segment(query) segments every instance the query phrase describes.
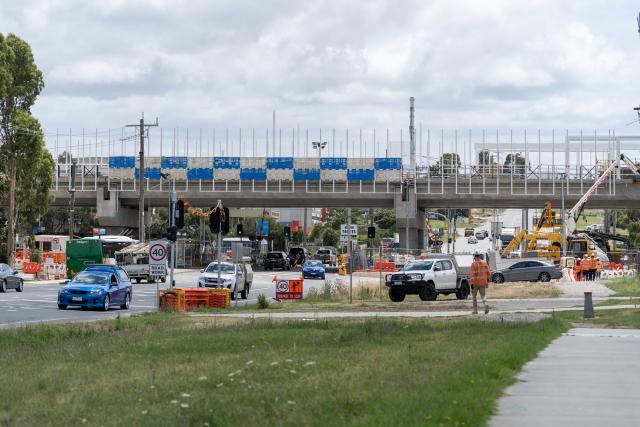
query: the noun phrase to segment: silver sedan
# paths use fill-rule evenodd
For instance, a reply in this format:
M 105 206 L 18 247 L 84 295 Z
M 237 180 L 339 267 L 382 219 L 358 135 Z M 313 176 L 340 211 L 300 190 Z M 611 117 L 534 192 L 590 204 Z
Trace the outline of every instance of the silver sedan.
M 553 279 L 558 279 L 562 277 L 562 272 L 559 267 L 542 261 L 533 260 L 518 262 L 503 270 L 497 271 L 492 274 L 492 282 L 497 283 L 525 281 L 533 281 L 548 282 Z

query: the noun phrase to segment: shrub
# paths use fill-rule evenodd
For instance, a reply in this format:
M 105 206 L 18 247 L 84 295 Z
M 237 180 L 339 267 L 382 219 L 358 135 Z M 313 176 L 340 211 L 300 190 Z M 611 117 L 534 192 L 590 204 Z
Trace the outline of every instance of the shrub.
M 261 294 L 258 295 L 257 300 L 258 308 L 261 309 L 265 309 L 269 307 L 269 303 L 265 295 L 261 293 Z

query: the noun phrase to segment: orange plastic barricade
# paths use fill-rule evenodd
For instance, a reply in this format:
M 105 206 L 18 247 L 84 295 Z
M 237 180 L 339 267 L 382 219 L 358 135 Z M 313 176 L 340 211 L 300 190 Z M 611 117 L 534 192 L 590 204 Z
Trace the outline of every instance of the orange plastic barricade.
M 207 307 L 212 308 L 225 308 L 229 306 L 230 302 L 230 290 L 226 288 L 222 289 L 208 289 L 208 303 Z
M 202 307 L 207 307 L 209 298 L 207 289 L 199 288 L 183 288 L 182 290 L 185 296 L 185 306 L 187 310 Z
M 178 288 L 174 289 L 160 290 L 158 292 L 159 300 L 160 304 L 159 305 L 161 311 L 183 311 L 186 309 L 185 304 L 185 297 L 183 289 Z
M 38 263 L 34 262 L 27 262 L 23 263 L 23 272 L 26 274 L 35 274 L 42 270 L 42 265 Z
M 374 271 L 379 271 L 382 267 L 382 271 L 392 271 L 396 270 L 394 262 L 390 262 L 384 261 L 382 263 L 379 261 L 375 261 L 374 266 Z

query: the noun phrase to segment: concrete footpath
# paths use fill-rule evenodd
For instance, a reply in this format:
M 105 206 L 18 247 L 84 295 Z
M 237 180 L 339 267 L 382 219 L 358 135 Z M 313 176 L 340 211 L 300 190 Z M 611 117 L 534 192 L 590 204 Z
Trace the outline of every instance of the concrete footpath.
M 571 330 L 553 342 L 535 359 L 525 365 L 515 384 L 507 389 L 499 401 L 497 413 L 488 424 L 493 427 L 520 426 L 581 426 L 636 426 L 640 425 L 640 349 L 640 330 L 630 329 L 611 329 L 577 328 Z

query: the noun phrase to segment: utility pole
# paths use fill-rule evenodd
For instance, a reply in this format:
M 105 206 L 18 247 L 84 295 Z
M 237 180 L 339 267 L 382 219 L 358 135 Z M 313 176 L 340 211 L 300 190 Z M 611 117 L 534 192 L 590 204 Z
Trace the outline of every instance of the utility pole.
M 140 141 L 139 162 L 139 219 L 138 223 L 139 229 L 139 240 L 141 243 L 145 241 L 145 218 L 144 209 L 145 205 L 144 200 L 144 178 L 145 169 L 144 162 L 144 150 L 145 128 L 153 126 L 158 126 L 158 119 L 152 124 L 145 124 L 144 117 L 144 113 L 143 113 L 138 125 L 128 125 L 125 127 L 135 127 L 139 126 Z
M 74 220 L 75 198 L 75 191 L 76 165 L 77 161 L 73 159 L 71 161 L 71 185 L 68 191 L 70 194 L 69 224 L 69 237 L 72 241 L 74 237 Z

